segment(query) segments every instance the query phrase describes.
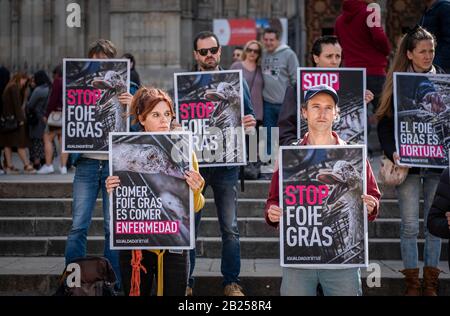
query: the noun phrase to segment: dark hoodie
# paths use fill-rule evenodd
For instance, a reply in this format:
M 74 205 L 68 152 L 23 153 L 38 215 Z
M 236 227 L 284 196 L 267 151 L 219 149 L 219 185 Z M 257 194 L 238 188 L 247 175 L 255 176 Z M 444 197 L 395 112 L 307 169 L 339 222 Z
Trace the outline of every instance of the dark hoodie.
M 444 69 L 446 73 L 450 73 L 450 1 L 445 0 L 436 0 L 430 8 L 426 10 L 420 22 L 421 25 L 435 36 L 437 41 L 436 53 L 433 62 Z
M 447 218 L 445 214 L 450 211 L 450 183 L 449 168 L 447 167 L 441 174 L 440 182 L 437 188 L 435 196 L 431 207 L 429 213 L 427 221 L 427 225 L 429 232 L 435 236 L 445 239 L 450 239 L 450 229 Z M 448 244 L 448 263 L 450 269 L 450 241 Z
M 372 10 L 367 11 L 367 3 L 361 0 L 345 0 L 343 4 L 343 13 L 337 18 L 335 26 L 335 34 L 338 38 L 343 49 L 344 67 L 363 67 L 367 69 L 367 75 L 386 75 L 385 69 L 387 65 L 387 57 L 390 53 L 391 47 L 388 39 L 382 27 L 369 27 L 367 24 L 367 17 L 372 14 Z

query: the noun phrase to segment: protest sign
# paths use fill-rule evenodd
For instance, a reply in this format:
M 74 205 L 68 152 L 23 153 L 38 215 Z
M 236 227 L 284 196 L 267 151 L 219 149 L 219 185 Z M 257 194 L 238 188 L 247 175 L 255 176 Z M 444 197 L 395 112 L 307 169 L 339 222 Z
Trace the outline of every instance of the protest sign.
M 338 145 L 336 146 L 284 146 L 280 147 L 279 181 L 280 185 L 280 206 L 282 210 L 282 215 L 280 223 L 280 253 L 282 266 L 335 267 L 360 267 L 368 265 L 367 212 L 360 195 L 365 194 L 366 172 L 365 168 L 366 164 L 364 145 Z
M 110 132 L 127 132 L 129 128 L 129 121 L 127 117 L 127 108 L 120 103 L 118 97 L 121 94 L 129 91 L 130 81 L 130 69 L 129 60 L 123 59 L 64 59 L 63 64 L 63 124 L 62 128 L 63 142 L 63 151 L 70 153 L 108 153 L 108 136 Z
M 450 147 L 450 75 L 442 75 L 407 73 L 394 73 L 394 106 L 396 150 L 400 157 L 399 164 L 412 167 L 445 168 L 448 164 L 448 154 Z
M 190 130 L 193 134 L 194 149 L 201 167 L 229 166 L 246 165 L 246 156 L 244 128 L 242 123 L 244 114 L 242 73 L 241 69 L 231 71 L 223 71 L 180 73 L 174 74 L 175 98 L 175 108 L 178 122 L 182 125 L 183 130 Z
M 195 247 L 193 205 L 193 194 L 185 180 L 184 173 L 188 170 L 192 170 L 192 141 L 190 133 L 184 132 L 172 132 L 168 133 L 110 133 L 110 174 L 120 178 L 120 186 L 116 188 L 110 196 L 110 206 L 111 221 L 110 226 L 111 236 L 110 243 L 112 249 L 191 249 Z
M 299 139 L 303 137 L 307 131 L 307 123 L 301 115 L 301 106 L 304 102 L 304 97 L 306 92 L 310 87 L 318 85 L 327 85 L 335 89 L 339 97 L 339 101 L 340 119 L 333 124 L 333 129 L 341 138 L 349 144 L 366 144 L 367 135 L 366 120 L 366 108 L 364 98 L 366 82 L 365 81 L 366 76 L 364 68 L 305 68 L 299 67 L 297 75 L 297 117 L 302 119 L 297 119 L 297 135 Z

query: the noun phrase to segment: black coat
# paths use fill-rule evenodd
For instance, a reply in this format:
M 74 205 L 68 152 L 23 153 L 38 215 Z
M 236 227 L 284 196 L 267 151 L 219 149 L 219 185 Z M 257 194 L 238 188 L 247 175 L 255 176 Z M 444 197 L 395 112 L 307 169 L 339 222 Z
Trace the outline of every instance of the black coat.
M 436 52 L 434 62 L 448 72 L 450 71 L 450 1 L 446 0 L 438 0 L 424 13 L 420 22 L 421 26 L 422 26 L 434 35 L 435 35 L 437 42 Z
M 438 237 L 442 238 L 449 239 L 448 248 L 448 257 L 449 269 L 450 267 L 450 229 L 445 213 L 450 211 L 450 184 L 449 167 L 447 167 L 442 173 L 440 180 L 428 217 L 427 222 L 427 226 L 430 233 Z
M 288 86 L 286 90 L 284 99 L 280 110 L 278 122 L 277 124 L 279 128 L 279 141 L 280 145 L 292 145 L 292 143 L 298 140 L 297 133 L 297 118 L 298 120 L 297 95 L 295 86 Z

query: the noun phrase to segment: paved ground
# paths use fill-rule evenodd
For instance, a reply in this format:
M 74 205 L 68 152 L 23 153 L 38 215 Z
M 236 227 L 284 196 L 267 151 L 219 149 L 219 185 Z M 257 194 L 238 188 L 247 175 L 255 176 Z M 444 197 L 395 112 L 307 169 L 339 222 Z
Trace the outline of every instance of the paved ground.
M 64 257 L 0 257 L 0 275 L 12 275 L 16 274 L 25 275 L 37 275 L 41 274 L 50 275 L 60 275 L 64 268 Z M 241 259 L 241 277 L 245 277 L 249 276 L 256 277 L 281 277 L 281 268 L 278 259 Z M 196 276 L 216 276 L 221 275 L 220 266 L 220 259 L 198 258 L 196 262 Z M 398 271 L 403 269 L 401 261 L 394 261 L 385 260 L 381 261 L 371 261 L 370 264 L 378 264 L 381 269 L 381 276 L 390 278 L 401 277 Z M 442 261 L 439 267 L 443 272 L 439 278 L 450 279 L 450 275 L 448 265 Z M 365 277 L 370 273 L 366 269 L 362 269 L 362 276 Z M 423 266 L 423 263 L 419 263 L 419 266 Z

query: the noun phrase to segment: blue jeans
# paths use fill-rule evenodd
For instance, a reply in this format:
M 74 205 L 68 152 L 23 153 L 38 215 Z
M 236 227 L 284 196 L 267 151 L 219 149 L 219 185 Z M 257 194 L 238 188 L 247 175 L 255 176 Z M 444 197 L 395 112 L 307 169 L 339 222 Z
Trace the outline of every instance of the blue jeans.
M 94 159 L 80 158 L 77 162 L 75 175 L 73 185 L 72 226 L 67 239 L 65 254 L 66 265 L 75 259 L 86 256 L 86 250 L 87 236 L 96 202 L 100 188 L 102 191 L 104 225 L 105 236 L 104 251 L 104 255 L 110 262 L 116 274 L 118 282 L 115 287 L 120 288 L 121 277 L 120 272 L 118 251 L 111 251 L 109 245 L 110 229 L 109 197 L 106 190 L 105 183 L 106 178 L 109 174 L 109 167 L 107 159 L 103 161 Z
M 267 155 L 271 155 L 272 150 L 271 135 L 272 135 L 271 130 L 272 127 L 278 127 L 278 120 L 281 107 L 281 104 L 275 104 L 265 101 L 263 103 L 263 126 L 268 129 L 267 130 Z
M 280 292 L 281 296 L 316 296 L 318 283 L 320 283 L 322 287 L 324 296 L 362 296 L 362 289 L 360 272 L 360 268 L 336 269 L 310 269 L 290 268 L 282 267 L 282 282 Z
M 396 188 L 401 216 L 401 230 L 400 234 L 401 244 L 401 253 L 404 266 L 405 269 L 412 269 L 418 267 L 418 252 L 417 237 L 419 233 L 419 226 L 420 190 L 423 185 L 424 199 L 424 233 L 425 237 L 424 258 L 424 266 L 437 267 L 439 263 L 441 247 L 441 239 L 429 233 L 426 224 L 429 210 L 433 201 L 437 186 L 439 182 L 439 174 L 425 174 L 422 169 L 422 175 L 416 174 L 410 174 L 402 184 Z
M 237 182 L 239 170 L 238 167 L 229 168 L 225 167 L 217 168 L 202 168 L 200 171 L 205 181 L 204 193 L 208 185 L 212 187 L 222 239 L 221 272 L 224 278 L 223 285 L 225 286 L 231 283 L 239 283 L 239 278 L 241 261 L 240 260 L 240 248 L 239 233 L 237 219 Z M 195 266 L 196 250 L 195 248 L 190 251 L 190 269 L 188 285 L 193 288 L 194 279 L 192 276 Z M 196 239 L 201 219 L 201 211 L 195 215 L 195 224 L 196 228 L 195 235 Z

